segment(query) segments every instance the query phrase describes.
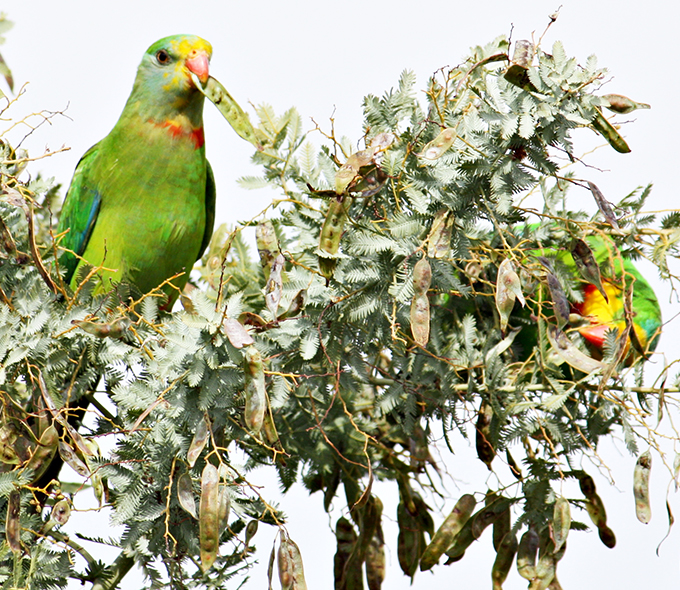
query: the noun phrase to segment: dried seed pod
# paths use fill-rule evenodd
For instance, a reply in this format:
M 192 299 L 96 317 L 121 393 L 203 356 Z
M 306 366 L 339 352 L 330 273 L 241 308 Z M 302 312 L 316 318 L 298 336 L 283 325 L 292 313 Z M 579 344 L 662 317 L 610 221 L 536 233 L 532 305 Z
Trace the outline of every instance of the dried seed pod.
M 207 417 L 205 413 L 198 422 L 196 428 L 193 439 L 187 452 L 187 462 L 190 468 L 193 467 L 205 446 L 209 438 L 210 432 L 210 428 Z
M 348 561 L 352 553 L 357 539 L 357 536 L 353 526 L 346 518 L 340 517 L 337 522 L 335 531 L 337 547 L 334 559 L 334 571 L 335 589 L 343 588 L 362 587 L 361 580 L 362 574 L 360 561 L 356 560 Z
M 246 527 L 245 541 L 244 542 L 247 550 L 250 542 L 257 532 L 259 527 L 259 521 L 255 519 L 249 521 Z
M 43 433 L 31 457 L 26 464 L 25 468 L 33 472 L 32 483 L 38 480 L 48 467 L 57 448 L 59 440 L 58 432 L 54 426 L 50 425 Z
M 399 502 L 397 513 L 399 530 L 398 539 L 398 557 L 400 566 L 405 575 L 413 578 L 418 567 L 419 562 L 426 545 L 423 526 L 417 512 L 421 509 L 427 510 L 422 500 L 415 493 L 413 499 L 416 506 L 416 515 L 411 514 L 403 500 Z M 420 499 L 420 502 L 416 502 L 416 498 Z
M 98 503 L 100 508 L 103 506 L 106 500 L 107 487 L 106 486 L 103 479 L 99 473 L 95 471 L 91 475 L 90 479 L 95 497 Z
M 510 570 L 514 558 L 518 548 L 518 544 L 516 536 L 512 531 L 508 531 L 503 537 L 497 548 L 497 554 L 491 572 L 492 581 L 494 590 L 501 590 L 503 583 L 506 579 Z
M 413 272 L 413 287 L 416 295 L 426 295 L 431 285 L 432 273 L 431 267 L 427 258 L 423 257 L 414 265 Z
M 279 577 L 281 584 L 283 590 L 307 590 L 302 559 L 300 551 L 296 543 L 289 538 L 284 531 L 281 531 L 281 539 L 278 554 L 278 563 Z
M 244 355 L 245 371 L 245 422 L 248 428 L 253 435 L 258 436 L 262 427 L 267 403 L 266 398 L 264 367 L 259 351 L 253 346 L 249 346 L 246 350 Z
M 496 307 L 500 316 L 500 325 L 502 332 L 507 328 L 508 320 L 515 303 L 515 298 L 519 300 L 522 306 L 526 304 L 521 288 L 521 282 L 510 259 L 504 259 L 498 268 L 495 299 Z
M 590 498 L 596 494 L 596 487 L 594 481 L 592 477 L 586 474 L 585 474 L 579 478 L 579 485 L 582 492 L 587 499 Z
M 637 109 L 651 109 L 650 105 L 645 103 L 639 103 L 632 100 L 625 96 L 617 94 L 608 94 L 601 97 L 602 99 L 606 101 L 605 107 L 614 112 L 620 114 L 627 114 Z
M 476 448 L 478 457 L 482 462 L 486 464 L 488 469 L 491 470 L 491 465 L 496 454 L 495 448 L 490 441 L 491 427 L 491 422 L 493 415 L 493 409 L 491 405 L 488 401 L 483 401 L 478 412 L 477 422 L 475 427 L 476 431 Z
M 258 223 L 256 229 L 256 243 L 261 265 L 264 273 L 265 279 L 269 279 L 269 271 L 276 257 L 280 250 L 275 230 L 271 221 L 267 220 Z
M 553 513 L 552 528 L 553 540 L 555 547 L 555 552 L 559 551 L 566 541 L 571 525 L 570 503 L 564 497 L 560 497 L 555 501 Z
M 472 533 L 475 539 L 480 538 L 483 532 L 488 526 L 492 524 L 507 511 L 508 511 L 513 501 L 502 496 L 494 499 L 486 506 L 471 517 L 472 523 Z
M 201 568 L 205 574 L 210 568 L 216 559 L 219 547 L 219 516 L 220 510 L 219 487 L 219 477 L 217 468 L 210 463 L 206 463 L 202 473 L 199 509 L 199 538 L 201 562 Z
M 614 213 L 611 205 L 597 186 L 588 180 L 588 185 L 597 205 L 605 220 L 615 229 L 620 229 L 620 227 Z
M 429 341 L 430 325 L 430 306 L 428 297 L 425 295 L 415 295 L 412 301 L 410 311 L 410 323 L 413 340 L 420 346 L 425 347 Z
M 332 278 L 336 263 L 336 256 L 339 251 L 340 243 L 347 215 L 343 197 L 332 198 L 321 231 L 319 243 L 319 250 L 321 253 L 318 257 L 319 267 L 322 275 L 328 279 Z M 332 255 L 328 257 L 321 255 L 324 253 Z
M 428 257 L 439 259 L 446 258 L 449 254 L 451 241 L 453 222 L 453 217 L 448 209 L 442 209 L 435 215 L 427 240 L 427 253 Z
M 546 553 L 540 557 L 536 566 L 536 577 L 529 583 L 529 590 L 547 590 L 547 589 L 555 577 L 556 563 L 554 556 L 550 553 Z
M 284 268 L 285 262 L 285 258 L 280 252 L 276 257 L 270 269 L 270 274 L 264 289 L 265 295 L 265 301 L 267 308 L 275 321 L 278 316 L 278 309 L 282 294 L 283 280 L 281 274 Z
M 21 525 L 20 521 L 21 513 L 21 496 L 19 490 L 14 489 L 9 494 L 7 502 L 6 525 L 5 534 L 8 545 L 11 551 L 15 554 L 21 552 Z
M 613 532 L 608 526 L 604 525 L 604 526 L 598 528 L 598 534 L 603 544 L 607 547 L 611 549 L 615 547 L 616 543 L 616 538 Z
M 528 580 L 533 580 L 536 576 L 536 561 L 539 544 L 539 536 L 533 528 L 529 528 L 522 536 L 518 547 L 517 558 L 517 568 L 519 575 Z
M 67 523 L 70 517 L 71 512 L 71 508 L 70 504 L 68 500 L 64 498 L 55 503 L 50 514 L 50 519 L 54 520 L 56 524 L 63 525 Z
M 553 311 L 558 322 L 558 326 L 561 330 L 569 321 L 570 309 L 570 304 L 558 279 L 552 272 L 548 272 L 546 277 L 551 298 L 553 306 Z
M 365 565 L 366 565 L 366 577 L 368 590 L 380 590 L 385 577 L 386 570 L 385 563 L 385 544 L 377 534 L 372 539 L 367 549 Z
M 352 181 L 358 176 L 360 168 L 371 164 L 374 156 L 376 152 L 376 148 L 370 147 L 366 149 L 356 152 L 350 156 L 344 164 L 340 167 L 336 173 L 335 182 L 335 190 L 338 195 L 343 194 Z
M 444 128 L 434 139 L 424 146 L 422 153 L 418 154 L 421 158 L 429 160 L 435 160 L 441 157 L 453 144 L 456 138 L 456 130 L 453 128 Z
M 583 353 L 568 337 L 563 331 L 554 326 L 549 326 L 547 332 L 547 337 L 555 353 L 565 362 L 576 369 L 584 373 L 589 374 L 594 371 L 602 369 L 602 363 Z
M 228 520 L 231 504 L 231 499 L 228 486 L 225 484 L 219 484 L 218 488 L 219 502 L 219 509 L 218 518 L 220 534 L 225 530 L 228 524 Z
M 180 506 L 192 516 L 196 519 L 198 519 L 198 515 L 196 509 L 196 505 L 194 495 L 191 475 L 187 471 L 179 476 L 177 483 L 177 493 Z
M 492 528 L 493 547 L 496 552 L 498 552 L 503 539 L 510 530 L 511 528 L 511 513 L 509 505 L 508 508 L 499 514 L 493 523 Z M 496 496 L 494 493 L 493 496 L 489 495 L 489 499 Z
M 64 462 L 66 463 L 80 475 L 83 477 L 89 477 L 90 473 L 89 469 L 85 463 L 78 457 L 74 449 L 69 444 L 62 440 L 59 440 L 58 445 L 59 454 Z
M 606 301 L 609 301 L 607 293 L 603 286 L 600 269 L 598 264 L 592 251 L 586 242 L 580 239 L 575 239 L 572 243 L 571 252 L 574 262 L 581 277 L 586 281 L 596 287 Z
M 445 552 L 448 558 L 446 565 L 462 559 L 467 549 L 476 539 L 472 532 L 472 526 L 474 518 L 480 512 L 477 512 L 468 519 L 453 540 L 453 542 Z
M 458 501 L 452 511 L 437 530 L 424 551 L 420 561 L 420 568 L 422 572 L 430 569 L 436 564 L 443 553 L 451 544 L 466 523 L 470 518 L 476 504 L 474 497 L 470 494 L 465 494 Z
M 646 451 L 638 457 L 634 470 L 634 475 L 633 488 L 635 501 L 636 515 L 639 521 L 647 525 L 651 519 L 651 510 L 649 490 L 649 484 L 652 460 L 650 451 Z
M 226 318 L 222 324 L 223 329 L 231 345 L 238 349 L 240 349 L 246 346 L 254 344 L 254 339 L 246 329 L 244 325 L 240 323 L 237 319 L 231 318 Z

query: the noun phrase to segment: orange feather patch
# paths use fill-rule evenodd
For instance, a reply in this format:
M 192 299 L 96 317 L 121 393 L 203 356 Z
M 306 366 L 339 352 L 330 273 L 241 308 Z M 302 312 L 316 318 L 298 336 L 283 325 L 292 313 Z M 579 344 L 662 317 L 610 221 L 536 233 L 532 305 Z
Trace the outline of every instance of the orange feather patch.
M 188 130 L 181 125 L 172 121 L 166 121 L 162 123 L 157 123 L 156 121 L 150 120 L 150 122 L 159 127 L 166 128 L 173 139 L 175 139 L 188 136 L 193 142 L 196 149 L 200 149 L 205 144 L 204 131 L 203 127 Z

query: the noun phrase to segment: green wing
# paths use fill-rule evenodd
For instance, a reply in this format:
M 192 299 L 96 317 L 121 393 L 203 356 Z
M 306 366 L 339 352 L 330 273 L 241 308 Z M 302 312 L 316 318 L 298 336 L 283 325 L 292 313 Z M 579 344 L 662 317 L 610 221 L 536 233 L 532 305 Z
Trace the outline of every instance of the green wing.
M 99 143 L 95 144 L 83 156 L 78 163 L 69 189 L 65 198 L 57 230 L 59 233 L 69 230 L 60 242 L 60 246 L 66 250 L 60 259 L 60 264 L 66 271 L 64 278 L 68 284 L 71 280 L 79 261 L 78 256 L 82 256 L 85 250 L 96 221 L 99 212 L 101 201 L 101 193 L 93 186 L 89 177 L 89 171 L 95 159 Z
M 209 244 L 213 233 L 215 219 L 216 197 L 216 188 L 214 176 L 210 163 L 206 159 L 206 187 L 205 202 L 206 220 L 204 233 L 200 249 L 196 260 L 201 258 Z

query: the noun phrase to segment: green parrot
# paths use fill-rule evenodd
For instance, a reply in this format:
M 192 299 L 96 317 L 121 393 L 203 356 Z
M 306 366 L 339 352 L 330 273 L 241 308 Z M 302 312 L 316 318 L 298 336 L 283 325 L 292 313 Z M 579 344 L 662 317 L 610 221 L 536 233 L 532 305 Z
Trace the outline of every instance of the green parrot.
M 609 329 L 617 330 L 621 334 L 625 328 L 625 318 L 623 288 L 632 288 L 632 327 L 640 347 L 647 355 L 655 350 L 661 333 L 662 317 L 659 303 L 654 291 L 638 270 L 630 259 L 621 256 L 614 248 L 613 242 L 604 236 L 588 236 L 586 240 L 602 273 L 602 287 L 607 296 L 607 300 L 594 284 L 582 280 L 583 302 L 573 304 L 573 309 L 587 321 L 586 325 L 580 326 L 578 331 L 588 344 L 594 356 L 601 357 L 606 333 Z M 576 273 L 576 264 L 571 253 L 561 250 L 557 258 Z M 628 362 L 633 361 L 636 354 L 625 352 Z M 626 347 L 630 349 L 630 337 Z
M 208 79 L 212 46 L 198 36 L 176 35 L 161 39 L 148 48 L 138 69 L 132 91 L 118 121 L 110 133 L 86 152 L 78 164 L 65 199 L 58 227 L 58 233 L 65 232 L 60 244 L 65 251 L 59 262 L 65 270 L 65 279 L 75 290 L 90 268 L 98 269 L 94 276 L 96 294 L 111 291 L 117 283 L 126 282 L 145 294 L 168 281 L 162 288 L 168 299 L 165 308 L 169 310 L 187 281 L 194 262 L 203 254 L 212 234 L 215 211 L 215 183 L 211 168 L 206 158 L 202 115 L 204 96 L 192 80 L 192 74 L 204 84 Z

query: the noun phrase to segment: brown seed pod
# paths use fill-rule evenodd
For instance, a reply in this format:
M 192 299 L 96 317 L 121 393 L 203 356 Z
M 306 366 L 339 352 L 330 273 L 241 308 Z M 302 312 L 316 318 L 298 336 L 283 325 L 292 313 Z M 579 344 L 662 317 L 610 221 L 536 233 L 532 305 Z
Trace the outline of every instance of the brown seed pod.
M 639 521 L 647 525 L 651 519 L 651 508 L 649 490 L 649 485 L 652 461 L 650 452 L 648 451 L 640 455 L 636 463 L 634 470 L 633 489 L 635 501 L 636 515 Z
M 367 548 L 365 565 L 366 567 L 366 577 L 368 590 L 380 590 L 385 577 L 386 570 L 385 563 L 385 545 L 378 535 L 375 535 Z
M 66 463 L 80 475 L 83 477 L 89 477 L 90 473 L 89 469 L 85 463 L 78 457 L 74 449 L 69 444 L 62 440 L 59 440 L 58 445 L 59 454 L 64 462 Z
M 474 497 L 470 494 L 465 494 L 459 499 L 454 508 L 436 532 L 424 551 L 420 561 L 420 568 L 422 572 L 430 569 L 438 562 L 440 557 L 451 544 L 466 523 L 470 518 L 476 504 Z
M 427 257 L 439 259 L 445 258 L 449 255 L 450 250 L 453 222 L 453 217 L 448 209 L 442 209 L 435 215 L 427 240 Z
M 533 528 L 529 528 L 522 536 L 519 545 L 517 555 L 517 568 L 519 575 L 528 580 L 533 580 L 536 576 L 536 559 L 540 540 L 538 535 Z
M 356 560 L 348 561 L 352 553 L 357 539 L 357 535 L 351 523 L 345 517 L 340 517 L 337 522 L 335 531 L 337 547 L 334 559 L 334 580 L 336 589 L 345 588 L 358 587 L 362 586 L 361 580 L 362 574 L 360 561 Z
M 489 402 L 483 401 L 480 406 L 476 426 L 476 447 L 478 458 L 487 465 L 487 469 L 491 470 L 491 464 L 495 458 L 496 452 L 490 441 L 491 426 L 491 422 L 493 415 L 493 408 Z
M 201 562 L 201 568 L 204 573 L 210 568 L 216 559 L 219 547 L 219 521 L 220 505 L 218 484 L 219 484 L 218 468 L 207 462 L 202 472 L 200 501 L 199 508 L 199 538 Z
M 415 295 L 412 301 L 410 311 L 410 322 L 412 335 L 415 342 L 420 346 L 425 347 L 429 341 L 430 325 L 430 305 L 427 295 Z
M 179 476 L 177 483 L 177 490 L 178 500 L 181 507 L 190 514 L 193 518 L 198 519 L 198 514 L 196 510 L 196 505 L 194 495 L 191 475 L 187 471 Z
M 283 590 L 307 590 L 302 559 L 300 551 L 296 543 L 289 538 L 284 531 L 281 531 L 281 539 L 278 554 L 278 563 L 279 577 L 281 584 Z
M 63 525 L 67 523 L 70 517 L 71 511 L 71 506 L 68 500 L 64 498 L 55 503 L 50 514 L 50 518 L 55 521 L 59 525 Z
M 245 389 L 245 398 L 246 402 L 244 415 L 246 425 L 251 432 L 257 437 L 262 427 L 267 404 L 266 397 L 264 367 L 259 351 L 253 346 L 249 346 L 245 351 L 244 357 Z
M 503 537 L 497 549 L 497 554 L 491 572 L 492 582 L 494 590 L 501 590 L 503 582 L 506 580 L 516 553 L 518 548 L 518 544 L 516 536 L 512 531 L 508 531 Z
M 50 464 L 51 460 L 55 453 L 59 440 L 58 432 L 54 426 L 50 425 L 43 433 L 31 457 L 26 464 L 25 468 L 33 472 L 32 483 L 38 480 L 42 475 Z
M 455 128 L 446 128 L 439 133 L 434 139 L 424 146 L 422 152 L 418 156 L 427 160 L 435 160 L 441 157 L 453 144 L 457 136 Z
M 416 295 L 426 295 L 431 285 L 432 273 L 431 267 L 426 257 L 422 257 L 414 266 L 413 271 L 413 287 Z
M 6 524 L 5 534 L 8 545 L 11 551 L 16 554 L 21 552 L 21 525 L 20 521 L 21 513 L 21 496 L 19 491 L 15 489 L 10 492 L 7 503 Z
M 187 452 L 187 462 L 189 467 L 193 467 L 205 446 L 209 438 L 210 432 L 210 427 L 206 415 L 203 415 L 197 424 L 193 439 Z

